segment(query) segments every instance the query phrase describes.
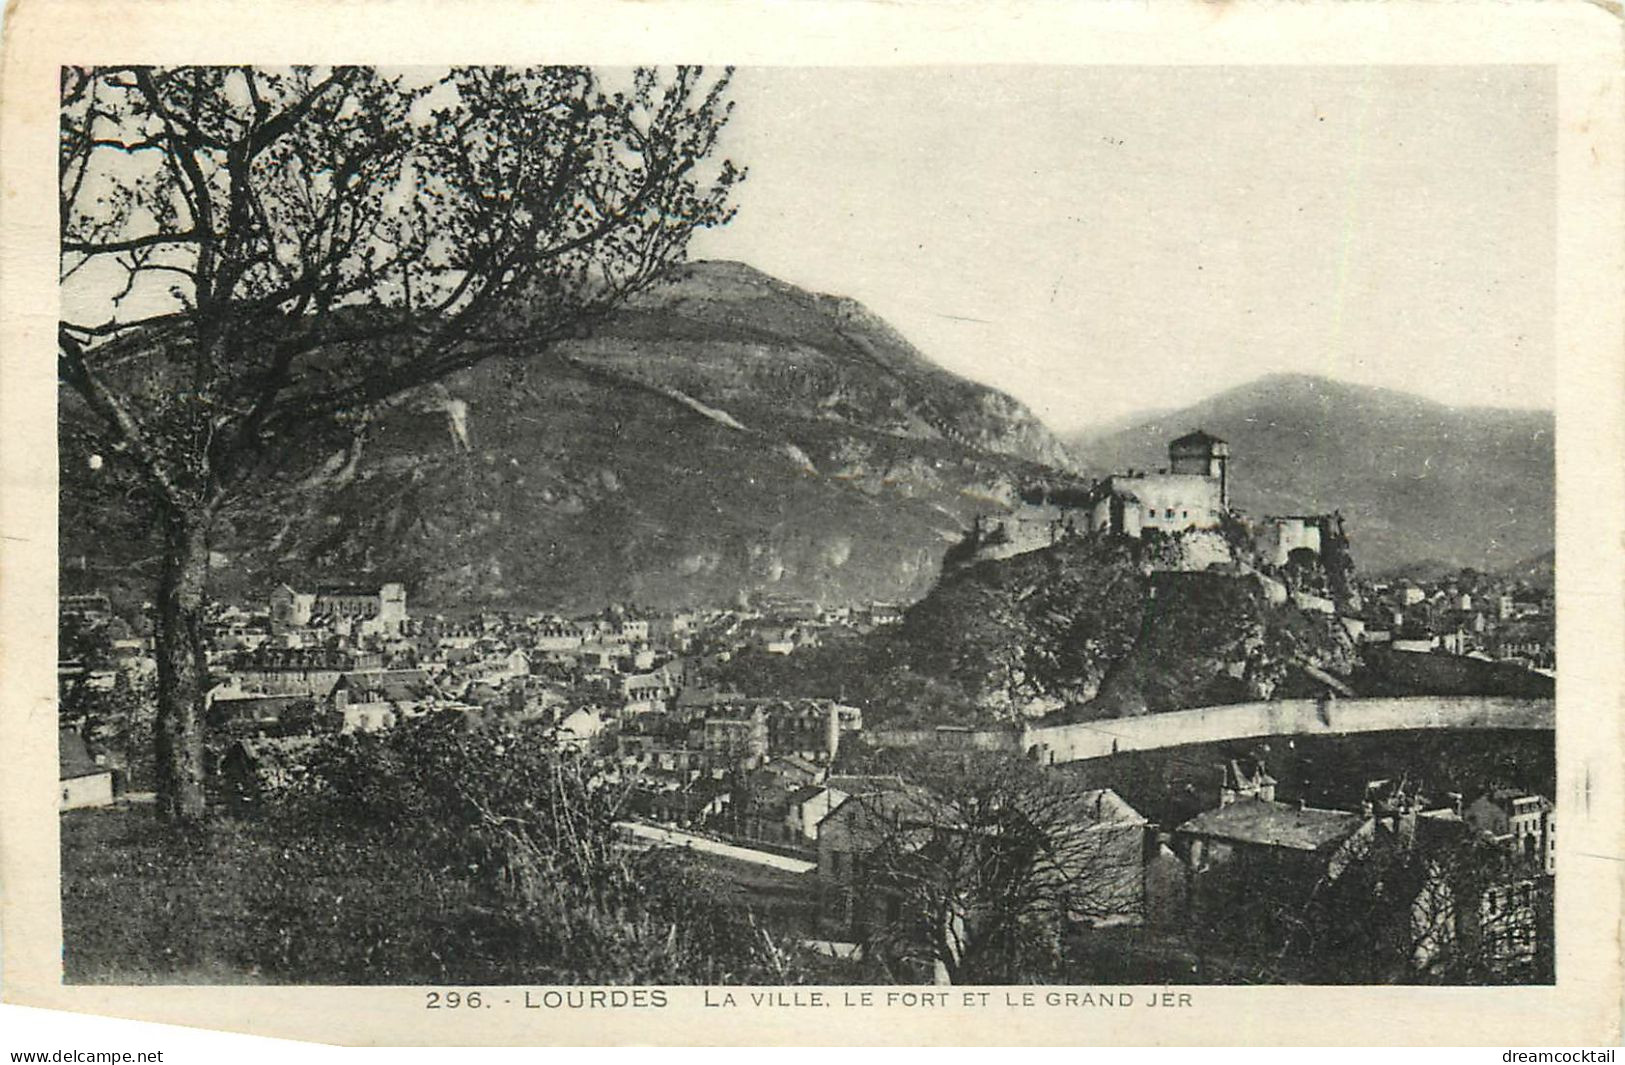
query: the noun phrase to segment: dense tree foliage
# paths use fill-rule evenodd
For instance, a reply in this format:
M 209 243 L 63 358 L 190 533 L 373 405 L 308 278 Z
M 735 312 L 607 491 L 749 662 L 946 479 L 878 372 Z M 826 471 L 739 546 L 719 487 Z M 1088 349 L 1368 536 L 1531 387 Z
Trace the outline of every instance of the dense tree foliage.
M 243 978 L 297 983 L 643 984 L 816 982 L 822 978 L 795 937 L 742 904 L 718 875 L 693 858 L 668 850 L 636 850 L 614 830 L 625 801 L 625 789 L 576 754 L 558 748 L 547 727 L 470 726 L 460 714 L 412 718 L 388 733 L 336 737 L 302 754 L 292 786 L 179 834 L 131 824 L 129 816 L 100 811 L 65 826 L 74 843 L 65 853 L 64 889 L 70 972 L 82 979 Z M 112 831 L 116 838 L 87 840 L 79 834 Z

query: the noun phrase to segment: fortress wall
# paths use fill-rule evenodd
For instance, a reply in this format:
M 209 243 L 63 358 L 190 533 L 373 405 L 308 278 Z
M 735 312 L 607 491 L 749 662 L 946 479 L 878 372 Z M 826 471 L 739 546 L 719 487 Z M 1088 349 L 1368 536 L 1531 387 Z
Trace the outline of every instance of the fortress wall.
M 1487 729 L 1496 728 L 1553 729 L 1556 704 L 1550 699 L 1478 696 L 1420 697 L 1273 701 L 1210 707 L 1129 718 L 1029 729 L 1025 743 L 1042 761 L 1058 763 L 1108 755 L 1115 751 L 1140 750 L 1259 736 L 1333 734 L 1422 729 Z
M 1019 733 L 1013 729 L 920 728 L 916 729 L 885 729 L 867 730 L 859 734 L 864 743 L 884 748 L 924 748 L 965 749 L 1018 753 L 1023 750 Z
M 1062 763 L 1130 751 L 1276 735 L 1322 735 L 1425 729 L 1554 729 L 1556 705 L 1552 699 L 1481 696 L 1358 698 L 1254 702 L 1055 726 L 1029 728 L 1024 735 L 1010 729 L 879 729 L 863 733 L 863 742 L 882 747 L 942 748 L 1032 753 L 1042 763 Z

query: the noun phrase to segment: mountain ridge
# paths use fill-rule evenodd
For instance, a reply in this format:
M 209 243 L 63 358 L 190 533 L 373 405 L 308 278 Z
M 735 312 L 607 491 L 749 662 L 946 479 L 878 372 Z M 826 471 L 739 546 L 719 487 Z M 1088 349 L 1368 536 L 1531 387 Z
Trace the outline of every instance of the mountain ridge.
M 255 596 L 275 582 L 386 575 L 407 581 L 413 602 L 431 610 L 480 606 L 582 610 L 617 601 L 661 605 L 728 602 L 765 591 L 832 601 L 916 598 L 935 580 L 941 555 L 979 513 L 1012 505 L 1023 482 L 1074 464 L 1062 443 L 1019 401 L 943 370 L 854 300 L 809 293 L 739 263 L 694 263 L 675 270 L 668 282 L 633 299 L 590 337 L 563 345 L 545 362 L 495 361 L 416 391 L 371 412 L 354 440 L 315 432 L 226 514 L 212 538 L 215 586 L 223 593 Z M 64 389 L 58 411 L 62 424 L 61 555 L 84 563 L 64 585 L 144 582 L 137 570 L 152 541 L 107 474 L 92 473 L 71 429 L 84 412 Z
M 1299 373 L 1271 374 L 1223 391 L 1192 405 L 1104 435 L 1077 434 L 1068 441 L 1083 462 L 1108 469 L 1153 468 L 1165 461 L 1165 442 L 1197 427 L 1216 434 L 1230 443 L 1232 495 L 1237 507 L 1254 515 L 1340 510 L 1346 516 L 1356 558 L 1363 569 L 1389 569 L 1424 560 L 1497 571 L 1549 550 L 1555 541 L 1555 416 L 1548 411 L 1485 407 L 1454 407 L 1415 394 Z
M 687 263 L 546 362 L 493 361 L 371 412 L 363 435 L 349 441 L 316 434 L 228 514 L 213 542 L 220 588 L 252 595 L 272 582 L 383 574 L 408 581 L 414 602 L 439 610 L 484 604 L 562 609 L 595 608 L 605 602 L 714 603 L 769 592 L 833 601 L 921 598 L 935 583 L 944 553 L 977 518 L 1009 511 L 1033 483 L 1072 483 L 1125 467 L 1156 468 L 1170 439 L 1198 426 L 1229 439 L 1236 504 L 1251 514 L 1343 510 L 1357 561 L 1368 572 L 1424 560 L 1501 572 L 1552 549 L 1552 415 L 1542 412 L 1456 410 L 1421 397 L 1300 374 L 1274 374 L 1104 435 L 1076 434 L 1070 446 L 1013 397 L 940 368 L 858 300 L 806 291 L 740 262 Z M 76 445 L 77 398 L 61 391 L 61 558 L 86 560 L 66 585 L 145 581 L 152 541 L 107 474 L 93 474 Z

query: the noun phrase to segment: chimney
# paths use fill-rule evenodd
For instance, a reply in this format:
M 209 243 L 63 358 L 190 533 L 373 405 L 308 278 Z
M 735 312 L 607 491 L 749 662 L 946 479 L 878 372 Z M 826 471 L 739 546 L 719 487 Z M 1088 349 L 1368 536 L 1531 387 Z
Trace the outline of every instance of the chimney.
M 832 765 L 835 760 L 838 752 L 840 740 L 840 731 L 839 704 L 832 702 L 827 711 L 825 744 L 827 757 Z

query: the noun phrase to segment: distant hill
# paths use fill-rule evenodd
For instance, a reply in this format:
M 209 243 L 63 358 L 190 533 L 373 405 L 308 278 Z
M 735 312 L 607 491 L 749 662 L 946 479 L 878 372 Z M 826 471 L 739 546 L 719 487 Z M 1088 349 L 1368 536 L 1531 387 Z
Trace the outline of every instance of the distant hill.
M 1064 446 L 1020 402 L 934 366 L 888 325 L 851 300 L 809 293 L 735 262 L 691 263 L 611 317 L 593 337 L 531 362 L 495 362 L 405 397 L 374 415 L 359 442 L 313 437 L 229 516 L 213 540 L 216 585 L 225 592 L 256 593 L 276 580 L 382 575 L 407 581 L 414 605 L 594 609 L 606 602 L 712 603 L 767 591 L 831 600 L 915 598 L 935 581 L 942 553 L 977 514 L 1011 504 L 1020 483 L 1074 463 Z M 64 390 L 61 531 L 65 586 L 129 586 L 136 595 L 150 577 L 153 549 L 121 494 L 74 449 L 76 400 Z
M 1525 582 L 1538 589 L 1551 590 L 1555 587 L 1555 550 L 1548 550 L 1538 555 L 1523 560 L 1504 570 L 1502 575 L 1516 580 Z
M 1076 435 L 1069 442 L 1081 460 L 1106 470 L 1166 466 L 1166 443 L 1197 426 L 1230 442 L 1234 504 L 1253 515 L 1343 510 L 1357 563 L 1366 571 L 1383 570 L 1419 562 L 1498 571 L 1552 549 L 1555 539 L 1554 417 L 1552 412 L 1447 406 L 1409 394 L 1304 375 L 1274 375 L 1234 388 L 1185 409 L 1153 417 L 1128 428 Z

